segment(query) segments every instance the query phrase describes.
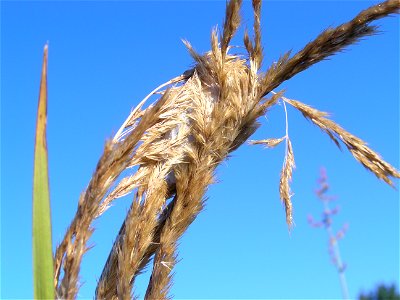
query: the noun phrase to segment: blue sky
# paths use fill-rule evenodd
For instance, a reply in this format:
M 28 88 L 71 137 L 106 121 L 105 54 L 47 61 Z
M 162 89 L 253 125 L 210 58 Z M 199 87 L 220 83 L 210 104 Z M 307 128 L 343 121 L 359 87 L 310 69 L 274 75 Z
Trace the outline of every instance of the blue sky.
M 133 107 L 155 87 L 187 70 L 193 63 L 180 39 L 187 38 L 200 53 L 208 50 L 211 27 L 222 23 L 226 1 L 1 1 L 1 298 L 32 298 L 31 217 L 31 200 L 34 132 L 43 45 L 49 40 L 49 78 L 48 138 L 54 246 L 60 241 L 76 209 L 78 197 L 89 181 L 106 139 L 116 132 Z M 373 289 L 380 282 L 399 284 L 399 193 L 382 182 L 356 162 L 348 152 L 338 150 L 328 137 L 294 110 L 289 108 L 289 130 L 297 166 L 292 183 L 295 227 L 289 235 L 278 193 L 279 176 L 284 154 L 283 144 L 274 149 L 245 145 L 233 154 L 217 171 L 218 183 L 210 187 L 206 207 L 182 238 L 179 249 L 180 262 L 177 266 L 172 294 L 178 299 L 190 298 L 339 299 L 341 295 L 337 274 L 328 257 L 326 232 L 311 228 L 307 223 L 307 214 L 320 215 L 323 206 L 314 195 L 320 167 L 326 166 L 332 193 L 338 196 L 342 212 L 333 220 L 337 230 L 345 221 L 350 224 L 349 232 L 340 244 L 343 260 L 349 265 L 346 273 L 351 297 L 356 297 L 360 291 Z M 364 40 L 340 54 L 305 71 L 280 87 L 286 89 L 286 96 L 333 113 L 333 119 L 345 128 L 365 140 L 389 162 L 399 169 L 399 18 L 391 17 L 377 22 L 382 33 Z M 298 50 L 326 27 L 342 23 L 374 2 L 358 1 L 265 1 L 262 12 L 263 42 L 265 53 L 264 69 L 288 49 Z M 80 298 L 91 298 L 96 282 L 131 199 L 122 198 L 95 224 L 96 230 L 90 242 L 95 247 L 85 256 L 82 264 Z M 277 106 L 261 121 L 262 126 L 251 138 L 260 139 L 285 135 L 283 107 Z M 252 23 L 251 1 L 243 1 L 243 24 L 251 29 Z M 137 282 L 136 292 L 143 296 L 149 276 L 145 273 Z M 243 25 L 233 43 L 242 46 Z

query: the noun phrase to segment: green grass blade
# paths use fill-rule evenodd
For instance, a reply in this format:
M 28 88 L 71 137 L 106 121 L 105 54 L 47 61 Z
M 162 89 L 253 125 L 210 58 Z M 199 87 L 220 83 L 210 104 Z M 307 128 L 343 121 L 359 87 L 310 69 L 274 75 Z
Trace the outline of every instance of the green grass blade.
M 35 145 L 34 156 L 33 198 L 33 261 L 34 283 L 34 299 L 54 299 L 53 274 L 53 260 L 51 234 L 50 199 L 49 192 L 48 167 L 48 161 L 46 135 L 47 105 L 47 44 L 44 49 L 43 64 L 42 69 L 37 116 Z

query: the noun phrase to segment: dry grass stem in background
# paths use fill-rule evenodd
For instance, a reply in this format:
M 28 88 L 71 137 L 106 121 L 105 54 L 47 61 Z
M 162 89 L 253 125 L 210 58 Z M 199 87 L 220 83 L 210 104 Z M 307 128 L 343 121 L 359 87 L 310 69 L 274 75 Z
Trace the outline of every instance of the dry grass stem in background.
M 54 285 L 59 298 L 76 299 L 79 284 L 78 279 L 82 256 L 88 250 L 87 243 L 93 231 L 92 222 L 103 214 L 115 199 L 133 192 L 133 201 L 109 255 L 96 289 L 96 299 L 131 299 L 135 279 L 154 256 L 152 273 L 144 299 L 167 299 L 172 282 L 172 271 L 177 261 L 177 242 L 202 209 L 208 186 L 214 182 L 215 169 L 230 153 L 246 142 L 259 126 L 257 119 L 262 116 L 281 99 L 301 111 L 303 115 L 324 130 L 338 145 L 342 141 L 358 161 L 380 178 L 392 185 L 391 178 L 400 178 L 400 173 L 383 160 L 360 139 L 352 135 L 327 118 L 325 114 L 302 103 L 283 97 L 283 92 L 272 92 L 285 80 L 367 36 L 375 33 L 376 29 L 370 22 L 399 11 L 400 4 L 398 0 L 390 0 L 364 10 L 352 20 L 335 28 L 327 29 L 295 55 L 285 54 L 264 73 L 260 69 L 263 59 L 263 50 L 261 40 L 261 0 L 253 0 L 254 20 L 254 38 L 244 33 L 244 43 L 248 58 L 238 54 L 232 54 L 230 42 L 241 23 L 239 13 L 242 1 L 231 1 L 227 3 L 224 25 L 220 34 L 215 28 L 211 35 L 211 50 L 204 54 L 197 53 L 188 41 L 184 42 L 196 64 L 193 68 L 155 89 L 133 110 L 113 139 L 107 142 L 89 185 L 79 200 L 77 212 L 55 254 L 55 270 Z M 293 148 L 289 136 L 286 115 L 286 136 L 278 139 L 269 139 L 251 142 L 273 147 L 286 140 L 286 153 L 279 186 L 280 195 L 285 207 L 288 226 L 292 225 L 292 211 L 290 183 L 294 166 Z M 161 92 L 161 98 L 147 108 L 143 108 L 149 96 Z M 122 178 L 122 172 L 130 174 Z

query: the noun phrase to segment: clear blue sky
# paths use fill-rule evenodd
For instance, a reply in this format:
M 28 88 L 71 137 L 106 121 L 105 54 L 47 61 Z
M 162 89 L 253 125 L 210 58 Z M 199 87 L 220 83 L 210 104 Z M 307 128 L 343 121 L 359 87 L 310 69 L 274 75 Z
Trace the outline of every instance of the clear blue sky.
M 49 78 L 48 138 L 54 246 L 60 241 L 76 210 L 78 197 L 89 181 L 106 139 L 116 132 L 132 108 L 155 87 L 189 68 L 193 64 L 180 39 L 187 38 L 200 53 L 208 50 L 211 27 L 222 22 L 226 1 L 65 1 L 1 1 L 1 298 L 32 298 L 31 201 L 34 132 L 43 45 L 49 40 Z M 350 224 L 349 232 L 340 244 L 343 260 L 349 265 L 346 273 L 351 297 L 356 297 L 360 291 L 373 289 L 380 282 L 399 284 L 399 193 L 382 182 L 356 162 L 347 151 L 340 152 L 328 137 L 294 110 L 289 108 L 289 127 L 297 166 L 292 183 L 295 227 L 289 235 L 278 193 L 279 174 L 284 154 L 283 145 L 273 149 L 245 145 L 220 166 L 217 173 L 219 182 L 209 189 L 207 206 L 181 239 L 178 264 L 172 293 L 176 299 L 191 298 L 339 299 L 341 295 L 337 274 L 328 257 L 326 231 L 309 228 L 307 214 L 319 215 L 323 207 L 313 194 L 320 167 L 326 166 L 333 194 L 337 195 L 342 209 L 334 224 L 337 229 L 346 221 Z M 382 34 L 368 38 L 338 55 L 311 68 L 283 85 L 287 96 L 333 113 L 334 120 L 366 141 L 388 161 L 399 168 L 399 20 L 398 16 L 378 21 Z M 363 1 L 265 1 L 262 12 L 263 42 L 265 53 L 264 69 L 288 49 L 298 50 L 326 27 L 344 22 L 372 3 Z M 83 257 L 79 298 L 92 298 L 96 281 L 131 200 L 128 196 L 120 200 L 95 224 L 96 230 L 90 242 L 96 246 Z M 253 139 L 284 136 L 284 115 L 282 107 L 276 106 L 262 121 L 262 126 Z M 243 20 L 247 28 L 252 26 L 251 1 L 244 1 Z M 143 295 L 149 275 L 145 274 L 138 279 L 137 293 Z M 242 46 L 243 25 L 233 44 Z

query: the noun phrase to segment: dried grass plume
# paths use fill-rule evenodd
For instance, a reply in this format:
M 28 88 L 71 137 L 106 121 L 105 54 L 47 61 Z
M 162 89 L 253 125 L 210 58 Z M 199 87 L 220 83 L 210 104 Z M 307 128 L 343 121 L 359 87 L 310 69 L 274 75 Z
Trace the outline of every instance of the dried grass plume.
M 327 114 L 319 111 L 306 104 L 284 97 L 282 92 L 273 92 L 282 82 L 365 37 L 375 33 L 376 29 L 371 22 L 399 11 L 400 4 L 399 0 L 389 0 L 364 10 L 352 20 L 335 28 L 328 28 L 296 54 L 285 53 L 278 61 L 262 72 L 263 53 L 261 27 L 261 0 L 253 0 L 253 38 L 246 32 L 243 38 L 246 54 L 232 53 L 231 41 L 241 23 L 240 12 L 242 1 L 231 1 L 227 3 L 224 24 L 220 33 L 215 28 L 211 34 L 211 50 L 203 54 L 197 53 L 188 41 L 184 42 L 195 63 L 194 67 L 152 91 L 130 114 L 113 139 L 106 142 L 103 152 L 87 188 L 79 200 L 77 212 L 55 253 L 55 271 L 54 286 L 59 298 L 73 299 L 77 297 L 80 266 L 83 254 L 88 250 L 87 243 L 93 231 L 92 223 L 112 205 L 114 200 L 132 193 L 132 203 L 111 250 L 96 289 L 96 299 L 130 299 L 135 296 L 132 292 L 136 278 L 153 258 L 152 273 L 144 299 L 168 299 L 173 279 L 173 269 L 177 261 L 177 242 L 203 208 L 208 186 L 214 182 L 215 169 L 233 151 L 247 141 L 260 125 L 257 120 L 281 100 L 297 109 L 308 119 L 329 135 L 338 146 L 342 142 L 362 165 L 389 184 L 393 184 L 391 179 L 400 177 L 399 172 L 368 147 L 365 142 L 351 134 L 329 119 Z M 286 220 L 289 228 L 293 222 L 290 182 L 295 164 L 292 144 L 288 132 L 288 123 L 286 118 L 286 137 L 256 141 L 250 143 L 273 147 L 285 141 L 285 157 L 279 184 L 279 193 L 286 212 Z M 160 94 L 159 99 L 146 107 L 147 100 L 154 94 Z

